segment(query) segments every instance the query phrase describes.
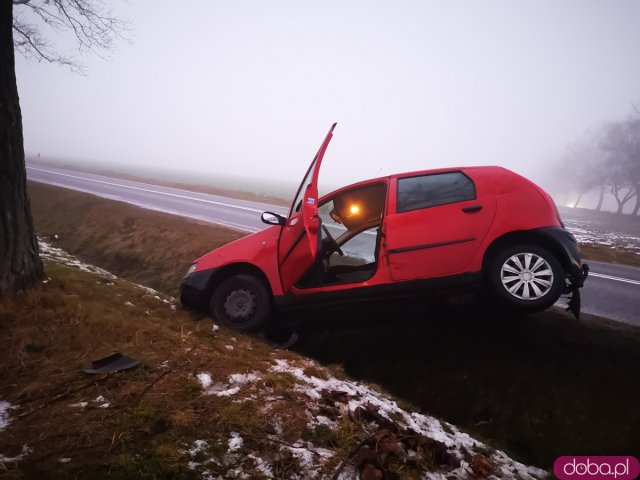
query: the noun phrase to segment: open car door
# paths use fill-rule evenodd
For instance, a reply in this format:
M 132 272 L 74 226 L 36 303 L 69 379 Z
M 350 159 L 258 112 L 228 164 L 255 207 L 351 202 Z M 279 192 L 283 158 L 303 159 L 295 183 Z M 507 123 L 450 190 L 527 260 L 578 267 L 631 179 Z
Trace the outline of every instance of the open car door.
M 279 270 L 283 291 L 288 292 L 296 281 L 300 279 L 316 260 L 321 239 L 320 233 L 321 221 L 318 215 L 318 177 L 322 161 L 336 125 L 335 122 L 331 127 L 307 171 L 305 176 L 297 191 L 285 225 L 281 230 L 278 247 L 278 256 Z

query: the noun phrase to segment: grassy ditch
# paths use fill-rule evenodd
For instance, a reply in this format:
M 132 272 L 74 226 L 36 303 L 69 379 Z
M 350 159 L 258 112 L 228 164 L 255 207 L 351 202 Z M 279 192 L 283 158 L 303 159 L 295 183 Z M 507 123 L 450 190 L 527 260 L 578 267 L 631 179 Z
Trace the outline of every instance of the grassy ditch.
M 214 228 L 210 225 L 186 220 L 177 216 L 141 209 L 124 203 L 106 200 L 92 195 L 38 183 L 30 182 L 29 187 L 33 215 L 38 234 L 88 262 L 102 267 L 115 274 L 162 291 L 173 296 L 177 295 L 180 280 L 193 260 L 206 252 L 242 237 L 245 233 L 225 228 Z
M 226 465 L 212 463 L 206 467 L 212 476 L 223 475 L 236 464 L 252 478 L 264 478 L 256 468 L 257 462 L 225 457 L 233 431 L 243 436 L 242 452 L 253 452 L 271 458 L 280 455 L 278 445 L 268 442 L 269 422 L 279 422 L 283 442 L 295 442 L 307 432 L 306 402 L 297 402 L 295 392 L 282 406 L 278 392 L 292 388 L 295 382 L 284 374 L 272 379 L 266 376 L 250 386 L 243 386 L 236 396 L 203 395 L 202 387 L 194 375 L 205 371 L 218 382 L 232 374 L 267 371 L 274 358 L 275 352 L 264 343 L 227 331 L 212 331 L 210 322 L 194 322 L 190 316 L 171 305 L 166 298 L 122 280 L 102 277 L 49 261 L 45 266 L 50 280 L 29 293 L 0 303 L 0 332 L 4 346 L 0 351 L 0 390 L 3 399 L 19 407 L 11 416 L 11 422 L 0 434 L 0 476 L 4 478 L 105 478 L 118 479 L 145 478 L 200 479 L 203 468 L 189 468 L 189 462 L 225 460 Z M 80 370 L 93 360 L 108 355 L 119 350 L 143 361 L 137 369 L 112 374 L 89 376 Z M 237 402 L 238 397 L 253 395 L 255 390 L 270 394 L 277 409 L 265 412 L 266 401 Z M 281 464 L 291 472 L 301 472 L 300 463 L 294 458 L 283 454 Z M 17 463 L 3 459 L 23 453 L 24 444 L 30 452 L 24 461 Z M 276 358 L 299 362 L 297 355 L 280 351 Z M 195 448 L 197 439 L 206 439 L 207 447 Z M 335 468 L 334 462 L 326 464 L 328 469 Z
M 350 309 L 328 308 L 296 313 L 303 318 L 320 320 L 303 330 L 297 351 L 330 364 L 342 364 L 350 375 L 379 384 L 430 413 L 473 432 L 521 460 L 549 469 L 557 456 L 568 454 L 640 454 L 640 408 L 636 405 L 640 394 L 640 329 L 605 322 L 587 315 L 580 323 L 556 309 L 524 319 L 497 317 L 490 305 L 483 308 L 470 296 L 426 296 L 419 301 L 373 302 Z M 107 269 L 172 294 L 190 261 L 201 253 L 240 235 L 236 232 L 154 212 L 76 192 L 32 183 L 31 194 L 36 227 L 41 236 L 59 235 L 56 244 Z M 114 259 L 134 252 L 137 261 L 131 265 Z M 126 218 L 131 218 L 129 229 L 123 229 Z

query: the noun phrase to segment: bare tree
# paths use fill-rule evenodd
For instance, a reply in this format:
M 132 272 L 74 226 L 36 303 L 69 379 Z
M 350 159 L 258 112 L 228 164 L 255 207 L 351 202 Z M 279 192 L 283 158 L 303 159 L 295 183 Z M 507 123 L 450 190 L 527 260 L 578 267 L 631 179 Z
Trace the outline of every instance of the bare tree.
M 127 34 L 131 27 L 129 22 L 118 19 L 99 0 L 13 0 L 13 4 L 23 11 L 14 11 L 13 21 L 14 41 L 15 49 L 24 57 L 68 67 L 77 73 L 85 73 L 85 65 L 75 56 L 61 54 L 41 32 L 41 25 L 45 25 L 55 31 L 72 33 L 75 38 L 79 53 L 90 52 L 104 58 L 115 46 L 116 40 L 131 42 Z
M 618 204 L 617 213 L 622 213 L 625 205 L 635 197 L 637 201 L 632 213 L 637 214 L 640 207 L 640 202 L 638 198 L 640 194 L 640 118 L 632 116 L 625 121 L 613 122 L 607 126 L 601 145 L 607 157 L 607 168 L 611 186 L 611 192 L 614 196 Z
M 633 183 L 635 190 L 635 205 L 632 212 L 633 215 L 638 215 L 640 212 L 640 111 L 636 108 L 636 113 L 630 117 L 627 123 L 627 129 L 628 133 L 627 138 L 627 142 L 629 167 L 629 177 Z
M 640 109 L 634 106 L 634 111 L 627 119 L 607 123 L 598 130 L 589 132 L 582 140 L 569 146 L 561 162 L 556 169 L 556 173 L 571 190 L 579 195 L 573 207 L 578 207 L 583 195 L 597 188 L 599 189 L 599 197 L 596 209 L 600 211 L 606 193 L 612 194 L 618 205 L 617 213 L 624 213 L 625 206 L 635 198 L 635 204 L 630 214 L 638 215 L 640 211 Z
M 75 37 L 80 51 L 94 52 L 101 56 L 119 39 L 126 40 L 125 35 L 129 27 L 128 23 L 118 20 L 97 0 L 0 0 L 0 296 L 13 292 L 30 288 L 44 275 L 42 262 L 39 257 L 37 242 L 34 232 L 27 189 L 21 112 L 15 73 L 14 49 L 26 57 L 66 66 L 77 72 L 84 72 L 84 65 L 76 58 L 57 54 L 42 32 L 42 28 L 50 28 L 60 32 L 71 31 Z
M 608 179 L 604 173 L 604 154 L 599 145 L 599 141 L 597 133 L 591 132 L 587 132 L 584 138 L 573 144 L 568 146 L 558 170 L 557 171 L 558 176 L 563 179 L 563 183 L 579 194 L 573 205 L 574 208 L 578 207 L 583 195 L 598 187 L 600 190 L 600 197 L 597 209 L 600 210 L 604 196 L 605 188 Z

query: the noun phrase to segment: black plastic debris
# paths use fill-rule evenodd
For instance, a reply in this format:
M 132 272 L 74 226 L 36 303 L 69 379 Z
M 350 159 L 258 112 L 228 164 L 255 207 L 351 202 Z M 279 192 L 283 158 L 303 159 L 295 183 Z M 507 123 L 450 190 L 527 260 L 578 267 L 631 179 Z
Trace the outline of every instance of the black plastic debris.
M 286 329 L 278 329 L 267 332 L 262 332 L 257 336 L 270 344 L 273 348 L 285 350 L 290 348 L 298 341 L 299 337 L 297 331 Z
M 82 369 L 84 372 L 88 374 L 108 373 L 128 370 L 137 367 L 140 363 L 140 361 L 132 357 L 127 356 L 120 353 L 116 353 L 110 356 L 97 360 L 93 361 L 91 367 Z

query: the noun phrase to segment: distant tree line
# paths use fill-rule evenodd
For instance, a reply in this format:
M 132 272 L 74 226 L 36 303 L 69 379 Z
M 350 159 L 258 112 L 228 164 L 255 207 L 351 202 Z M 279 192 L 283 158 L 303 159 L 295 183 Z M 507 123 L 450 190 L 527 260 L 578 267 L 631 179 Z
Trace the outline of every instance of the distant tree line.
M 617 213 L 622 213 L 626 205 L 633 201 L 632 215 L 638 215 L 640 211 L 640 110 L 634 106 L 634 111 L 625 119 L 607 123 L 596 130 L 591 130 L 579 141 L 569 146 L 559 166 L 557 173 L 565 186 L 579 195 L 572 207 L 578 207 L 585 194 L 597 192 L 598 198 L 596 210 L 602 210 L 604 199 L 611 195 L 617 203 Z

